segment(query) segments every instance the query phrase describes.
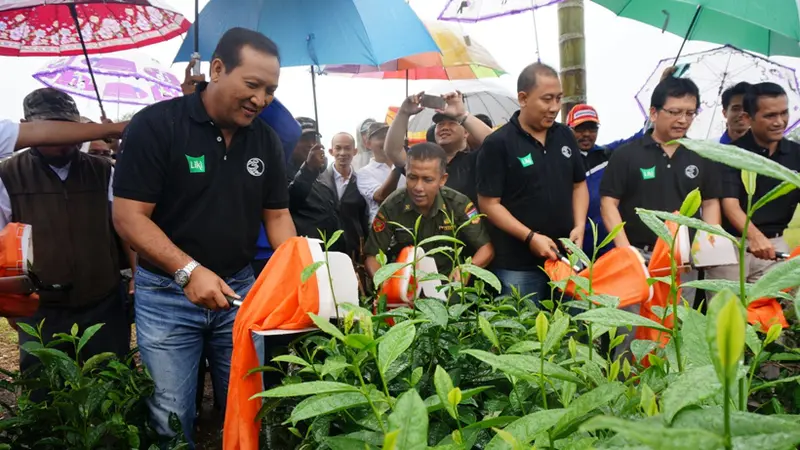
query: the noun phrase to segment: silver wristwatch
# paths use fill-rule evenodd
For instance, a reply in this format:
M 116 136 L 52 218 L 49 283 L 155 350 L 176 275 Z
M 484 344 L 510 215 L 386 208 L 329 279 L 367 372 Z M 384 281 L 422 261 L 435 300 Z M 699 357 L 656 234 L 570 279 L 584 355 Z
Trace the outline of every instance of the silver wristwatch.
M 201 265 L 196 260 L 192 260 L 184 267 L 178 270 L 174 274 L 174 280 L 176 284 L 183 288 L 189 283 L 192 271 Z

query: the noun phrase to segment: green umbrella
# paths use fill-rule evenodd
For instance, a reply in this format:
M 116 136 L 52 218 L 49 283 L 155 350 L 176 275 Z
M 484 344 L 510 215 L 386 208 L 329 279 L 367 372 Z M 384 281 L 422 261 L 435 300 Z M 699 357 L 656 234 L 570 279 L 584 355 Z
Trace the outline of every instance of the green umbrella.
M 693 40 L 705 41 L 718 44 L 727 44 L 768 56 L 777 55 L 800 57 L 800 19 L 797 0 L 592 0 L 596 3 L 610 10 L 619 16 L 628 18 L 654 26 L 684 38 L 679 55 L 686 41 Z

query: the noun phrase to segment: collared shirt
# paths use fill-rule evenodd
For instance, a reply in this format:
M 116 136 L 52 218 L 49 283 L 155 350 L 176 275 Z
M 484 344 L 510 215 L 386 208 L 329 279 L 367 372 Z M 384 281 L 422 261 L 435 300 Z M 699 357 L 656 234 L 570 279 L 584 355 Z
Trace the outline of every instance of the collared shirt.
M 20 124 L 6 120 L 2 120 L 0 123 L 0 159 L 8 157 L 13 154 L 19 135 Z
M 374 195 L 383 184 L 393 169 L 393 167 L 385 163 L 379 163 L 373 157 L 368 164 L 357 171 L 357 179 L 356 179 L 358 190 L 365 199 L 369 208 L 369 220 L 372 221 L 376 215 L 380 204 L 374 200 Z M 404 189 L 406 184 L 405 176 L 401 175 L 397 185 L 397 189 Z
M 352 178 L 353 170 L 351 166 L 350 177 L 346 178 L 336 169 L 335 165 L 332 165 L 334 180 L 337 192 L 337 197 L 341 200 L 346 188 Z
M 544 143 L 539 142 L 523 129 L 519 122 L 519 112 L 515 112 L 509 122 L 487 137 L 479 151 L 476 169 L 477 193 L 482 196 L 500 198 L 500 203 L 518 220 L 532 230 L 555 239 L 566 238 L 574 227 L 572 199 L 574 185 L 586 180 L 586 171 L 577 142 L 571 129 L 563 124 L 556 123 L 548 129 Z M 523 242 L 495 227 L 489 227 L 495 251 L 493 266 L 497 268 L 524 271 L 535 270 L 545 262 L 534 255 Z
M 783 196 L 779 197 L 757 210 L 752 217 L 752 223 L 764 234 L 770 238 L 782 235 L 792 218 L 800 200 L 800 192 L 796 189 Z M 753 137 L 752 130 L 731 144 L 770 159 L 796 172 L 800 171 L 800 144 L 794 142 L 785 138 L 780 141 L 775 152 L 770 156 L 769 150 L 758 145 Z M 737 198 L 743 211 L 747 210 L 747 197 L 741 177 L 741 171 L 725 165 L 724 172 L 723 198 Z M 758 174 L 756 178 L 756 188 L 753 199 L 753 203 L 780 184 L 779 180 Z M 725 228 L 736 235 L 740 235 L 739 231 L 734 229 L 730 223 L 725 221 Z
M 284 164 L 284 153 L 278 136 L 264 121 L 256 120 L 235 132 L 228 149 L 221 131 L 208 115 L 200 95 L 207 85 L 202 83 L 195 94 L 159 102 L 144 109 L 135 116 L 124 132 L 114 185 L 115 196 L 155 205 L 151 218 L 166 234 L 176 246 L 203 265 L 223 277 L 232 275 L 253 261 L 264 209 L 288 209 L 288 190 Z M 165 273 L 149 261 L 141 260 L 144 269 Z
M 452 236 L 456 229 L 464 223 L 470 222 L 459 231 L 457 238 L 463 241 L 467 247 L 475 251 L 491 241 L 473 203 L 465 195 L 444 186 L 437 196 L 435 203 L 425 216 L 420 213 L 405 189 L 395 191 L 383 202 L 373 222 L 365 248 L 365 255 L 375 256 L 382 250 L 391 262 L 395 260 L 401 250 L 405 247 L 414 245 L 413 238 L 407 231 L 391 222 L 398 223 L 413 230 L 418 217 L 422 215 L 417 236 L 418 241 L 437 235 L 445 235 Z M 439 273 L 449 275 L 453 268 L 452 262 L 447 254 L 439 253 L 432 256 L 436 262 Z M 442 245 L 435 242 L 423 247 L 426 251 Z M 453 217 L 455 222 L 451 222 L 449 217 Z
M 12 210 L 10 198 L 6 187 L 1 178 L 0 181 L 0 229 L 4 228 L 9 223 L 12 221 Z M 69 163 L 62 167 L 48 166 L 58 176 L 61 181 L 65 181 L 68 177 L 70 171 L 71 163 Z M 113 191 L 114 169 L 112 166 L 108 189 L 108 196 L 109 202 L 113 201 Z
M 698 187 L 704 200 L 721 198 L 721 179 L 719 166 L 682 146 L 678 147 L 671 157 L 665 152 L 660 144 L 653 140 L 650 132 L 643 137 L 614 151 L 605 170 L 600 187 L 600 195 L 618 199 L 621 218 L 626 223 L 625 232 L 631 244 L 638 247 L 653 246 L 658 237 L 640 220 L 634 209 L 638 207 L 646 209 L 673 212 L 679 210 L 686 196 Z

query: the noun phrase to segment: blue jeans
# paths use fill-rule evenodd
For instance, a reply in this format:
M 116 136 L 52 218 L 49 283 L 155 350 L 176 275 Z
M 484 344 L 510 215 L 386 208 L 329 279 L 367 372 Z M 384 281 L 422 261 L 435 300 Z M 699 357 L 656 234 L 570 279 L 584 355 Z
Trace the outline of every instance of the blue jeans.
M 142 360 L 155 382 L 155 393 L 148 402 L 151 424 L 160 436 L 170 437 L 175 434 L 169 427 L 170 412 L 177 414 L 190 448 L 195 448 L 192 438 L 196 408 L 197 375 L 201 357 L 205 345 L 216 397 L 224 406 L 226 401 L 233 344 L 232 334 L 237 308 L 224 311 L 212 311 L 190 303 L 183 291 L 172 279 L 148 271 L 139 267 L 136 273 L 135 318 L 138 344 Z M 224 280 L 236 293 L 244 297 L 254 282 L 253 269 L 249 266 Z
M 515 286 L 519 292 L 520 296 L 531 294 L 530 300 L 539 308 L 540 302 L 550 298 L 551 288 L 549 284 L 550 279 L 545 272 L 538 268 L 531 271 L 518 271 L 503 269 L 495 269 L 493 272 L 499 279 L 502 285 L 502 295 L 511 295 L 511 286 Z

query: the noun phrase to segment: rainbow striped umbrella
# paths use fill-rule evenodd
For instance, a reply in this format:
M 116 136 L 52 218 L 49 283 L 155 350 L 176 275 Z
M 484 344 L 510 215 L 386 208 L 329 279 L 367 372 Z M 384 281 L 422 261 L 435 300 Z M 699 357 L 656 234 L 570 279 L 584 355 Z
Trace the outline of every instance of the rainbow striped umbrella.
M 361 65 L 330 65 L 325 67 L 324 73 L 349 75 L 357 77 L 387 79 L 426 80 L 466 80 L 484 78 L 496 78 L 506 73 L 486 49 L 469 37 L 461 35 L 459 27 L 439 22 L 426 22 L 425 26 L 439 48 L 439 52 L 431 52 L 414 55 L 393 60 L 379 66 Z

